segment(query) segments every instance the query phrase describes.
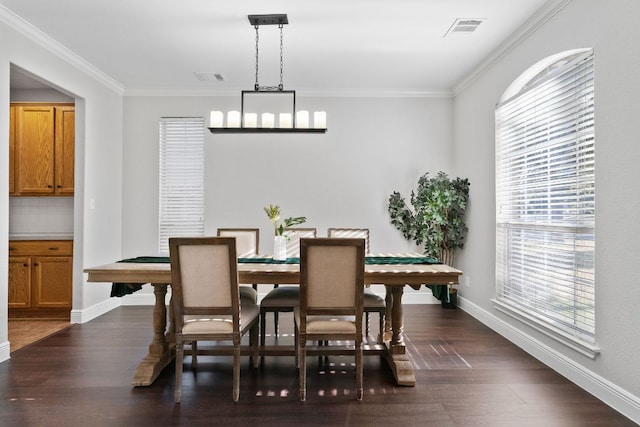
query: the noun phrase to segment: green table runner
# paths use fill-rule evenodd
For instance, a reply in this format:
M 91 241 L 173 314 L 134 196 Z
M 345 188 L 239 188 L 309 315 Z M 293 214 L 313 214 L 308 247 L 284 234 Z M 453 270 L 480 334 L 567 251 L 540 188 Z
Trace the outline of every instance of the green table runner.
M 384 265 L 403 264 L 442 264 L 437 260 L 430 257 L 375 256 L 369 256 L 365 258 L 365 264 L 380 264 Z M 121 297 L 135 292 L 142 289 L 142 285 L 130 283 L 113 283 L 110 296 L 113 297 Z M 296 257 L 283 260 L 275 260 L 271 258 L 259 257 L 261 258 L 239 258 L 237 262 L 243 263 L 278 264 L 300 264 L 300 259 Z M 142 256 L 133 258 L 123 259 L 118 263 L 170 263 L 169 257 L 155 256 Z M 441 299 L 441 292 L 438 288 L 438 291 L 433 291 L 435 297 Z
M 365 264 L 381 264 L 385 265 L 402 264 L 442 264 L 437 260 L 430 257 L 413 257 L 391 256 L 367 256 L 365 259 Z M 258 257 L 254 258 L 239 258 L 237 262 L 242 263 L 279 264 L 299 264 L 301 260 L 297 257 L 288 258 L 285 260 L 275 260 L 269 257 Z M 169 257 L 153 256 L 139 256 L 141 257 L 130 258 L 119 261 L 121 263 L 169 263 Z

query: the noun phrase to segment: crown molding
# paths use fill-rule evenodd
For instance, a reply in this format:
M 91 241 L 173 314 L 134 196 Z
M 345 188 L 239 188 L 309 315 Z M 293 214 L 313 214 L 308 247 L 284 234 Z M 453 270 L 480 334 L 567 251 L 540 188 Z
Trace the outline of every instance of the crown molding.
M 507 55 L 530 37 L 541 27 L 553 17 L 567 6 L 573 0 L 550 0 L 530 18 L 491 54 L 475 68 L 473 72 L 468 75 L 457 84 L 452 89 L 453 96 L 457 96 L 489 69 L 500 61 Z
M 379 88 L 371 89 L 340 89 L 320 90 L 314 89 L 302 88 L 295 90 L 298 96 L 312 97 L 353 98 L 452 98 L 453 94 L 449 91 L 404 90 Z M 211 97 L 234 96 L 239 96 L 242 90 L 246 90 L 246 88 L 227 88 L 223 89 L 199 88 L 185 88 L 142 87 L 138 88 L 126 88 L 122 96 L 129 97 L 141 96 L 174 97 L 187 97 L 191 96 L 200 97 L 213 96 Z
M 7 24 L 10 28 L 26 37 L 47 50 L 93 78 L 115 92 L 121 95 L 124 93 L 124 86 L 111 77 L 94 66 L 25 20 L 4 6 L 0 4 L 0 22 Z

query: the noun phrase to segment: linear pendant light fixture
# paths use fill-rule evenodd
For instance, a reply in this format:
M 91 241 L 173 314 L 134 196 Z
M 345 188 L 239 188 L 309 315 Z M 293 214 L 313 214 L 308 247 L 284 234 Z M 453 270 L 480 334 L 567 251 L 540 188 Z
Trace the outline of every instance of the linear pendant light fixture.
M 296 96 L 294 90 L 284 90 L 283 83 L 283 26 L 288 24 L 287 14 L 269 14 L 267 15 L 248 15 L 249 21 L 256 31 L 256 47 L 255 51 L 256 69 L 254 90 L 241 90 L 241 111 L 231 111 L 227 112 L 226 122 L 223 111 L 211 111 L 209 131 L 213 133 L 326 133 L 326 113 L 322 111 L 313 112 L 313 123 L 310 123 L 309 111 L 296 111 Z M 258 80 L 259 60 L 258 62 L 259 29 L 260 25 L 277 25 L 280 30 L 280 83 L 276 86 L 260 86 Z M 245 95 L 289 95 L 292 99 L 292 109 L 287 112 L 279 112 L 276 119 L 276 113 L 265 112 L 260 115 L 260 126 L 258 126 L 258 115 L 254 112 L 245 112 Z

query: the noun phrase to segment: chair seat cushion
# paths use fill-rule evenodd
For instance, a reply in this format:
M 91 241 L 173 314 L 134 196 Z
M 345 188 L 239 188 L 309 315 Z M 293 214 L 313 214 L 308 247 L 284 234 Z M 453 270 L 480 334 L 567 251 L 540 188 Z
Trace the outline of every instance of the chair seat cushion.
M 307 319 L 307 333 L 317 334 L 318 333 L 331 334 L 336 333 L 355 334 L 356 330 L 355 320 L 350 320 L 339 318 L 324 316 L 309 316 Z
M 363 304 L 365 308 L 385 308 L 386 306 L 385 299 L 376 294 L 374 291 L 368 288 L 364 288 L 364 293 Z
M 240 285 L 239 290 L 241 301 L 243 303 L 245 303 L 245 299 L 248 302 L 257 303 L 257 291 L 250 286 L 246 286 L 241 286 Z
M 223 333 L 227 334 L 233 332 L 233 324 L 231 319 L 226 319 L 222 317 L 218 318 L 211 318 L 192 316 L 185 316 L 185 322 L 182 329 L 182 334 L 218 334 Z
M 268 292 L 262 299 L 259 304 L 263 307 L 286 306 L 293 307 L 299 305 L 300 293 L 299 287 L 295 286 L 281 286 Z
M 182 332 L 186 334 L 230 333 L 233 332 L 231 316 L 184 315 Z M 241 331 L 259 316 L 259 306 L 253 303 L 241 301 L 240 324 Z
M 313 315 L 308 315 L 307 318 L 306 332 L 310 334 L 355 334 L 356 330 L 355 320 L 355 316 L 335 316 Z M 300 315 L 299 310 L 296 309 L 294 313 L 296 320 L 296 324 L 300 325 Z

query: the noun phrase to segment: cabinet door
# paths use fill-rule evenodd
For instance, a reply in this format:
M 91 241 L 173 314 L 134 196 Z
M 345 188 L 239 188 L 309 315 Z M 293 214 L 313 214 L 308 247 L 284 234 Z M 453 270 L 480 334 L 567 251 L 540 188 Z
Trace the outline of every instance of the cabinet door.
M 53 194 L 54 190 L 54 106 L 18 106 L 16 112 L 15 171 L 16 193 L 33 195 L 46 194 Z
M 16 257 L 10 256 L 9 261 L 8 286 L 8 308 L 29 308 L 31 305 L 31 258 L 27 257 Z
M 70 308 L 72 297 L 72 257 L 55 257 L 39 257 L 33 259 L 33 291 L 34 295 L 32 307 L 40 308 Z
M 15 192 L 14 169 L 15 170 L 14 164 L 15 160 L 15 139 L 16 107 L 10 105 L 10 116 L 9 139 L 9 194 L 12 196 Z
M 55 193 L 61 195 L 73 195 L 74 191 L 74 164 L 75 132 L 75 107 L 55 107 L 55 115 L 56 119 L 55 130 Z

